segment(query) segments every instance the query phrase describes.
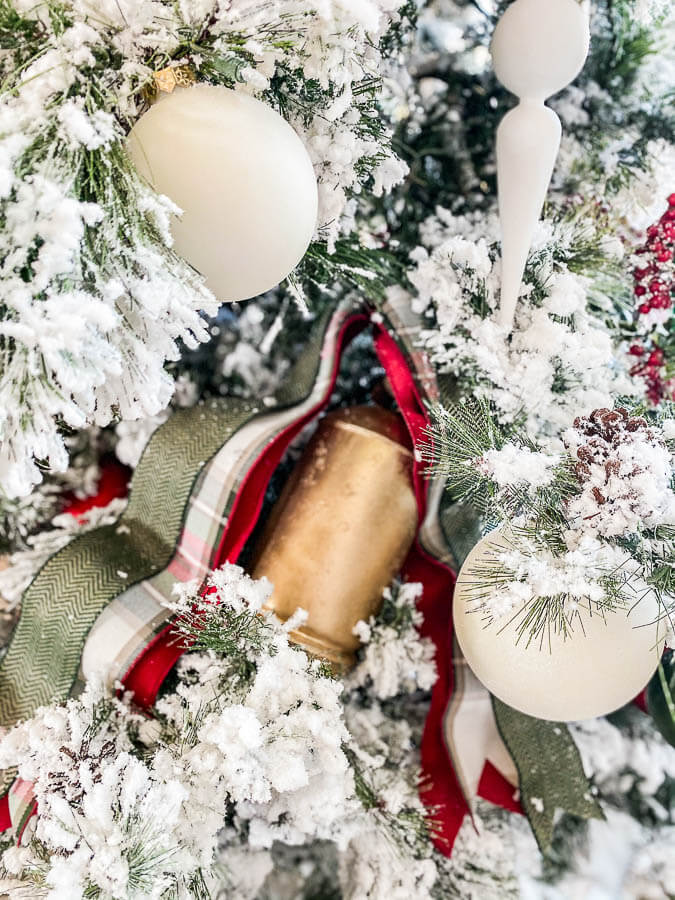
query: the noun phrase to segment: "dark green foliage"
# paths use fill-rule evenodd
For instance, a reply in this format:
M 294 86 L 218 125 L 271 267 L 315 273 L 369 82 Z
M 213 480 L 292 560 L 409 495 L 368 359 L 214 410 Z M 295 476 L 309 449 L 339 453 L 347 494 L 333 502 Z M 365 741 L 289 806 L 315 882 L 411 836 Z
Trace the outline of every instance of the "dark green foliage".
M 447 407 L 439 406 L 431 408 L 432 424 L 428 430 L 429 442 L 422 450 L 423 456 L 431 462 L 434 473 L 444 475 L 452 500 L 472 504 L 490 527 L 522 516 L 528 523 L 517 526 L 517 532 L 556 552 L 564 552 L 565 546 L 562 534 L 567 525 L 564 508 L 565 502 L 580 489 L 569 460 L 565 459 L 556 467 L 551 483 L 533 490 L 527 485 L 511 484 L 500 487 L 480 469 L 480 458 L 489 450 L 501 450 L 508 442 L 536 453 L 539 448 L 516 426 L 505 428 L 498 424 L 488 402 L 474 399 Z
M 588 835 L 589 825 L 588 820 L 567 813 L 562 815 L 555 825 L 550 849 L 542 858 L 542 880 L 547 883 L 555 883 L 567 874 L 575 857 L 584 853 L 588 843 Z
M 410 42 L 418 20 L 419 10 L 417 0 L 405 0 L 398 11 L 399 19 L 391 24 L 390 29 L 381 37 L 379 48 L 381 53 L 386 57 L 393 56 L 404 49 Z
M 263 652 L 273 653 L 274 649 L 270 639 L 272 631 L 271 625 L 255 612 L 245 609 L 238 611 L 216 600 L 208 602 L 208 595 L 188 611 L 182 611 L 176 620 L 175 629 L 176 639 L 183 642 L 186 648 L 196 651 L 209 651 L 227 660 L 229 670 L 240 680 L 249 680 L 256 668 L 254 656 Z
M 18 13 L 10 0 L 0 0 L 0 49 L 4 51 L 12 51 L 13 59 L 22 67 L 32 60 L 36 52 L 36 46 L 42 36 L 42 27 L 39 20 L 25 18 Z M 3 71 L 7 71 L 3 65 Z
M 496 496 L 495 484 L 471 464 L 489 450 L 501 448 L 510 440 L 506 430 L 499 426 L 491 412 L 489 402 L 480 400 L 470 400 L 466 403 L 432 407 L 430 411 L 432 424 L 427 431 L 429 442 L 421 448 L 423 458 L 432 463 L 433 473 L 446 476 L 448 490 L 453 500 L 469 502 L 486 515 Z
M 599 5 L 595 12 L 593 24 L 594 34 L 599 34 L 600 40 L 596 40 L 584 74 L 591 77 L 603 88 L 609 92 L 619 101 L 634 84 L 638 76 L 640 68 L 647 57 L 657 51 L 653 36 L 647 29 L 635 22 L 631 0 L 607 0 Z
M 296 273 L 299 280 L 306 285 L 308 296 L 312 298 L 312 307 L 314 311 L 318 296 L 328 290 L 334 294 L 340 290 L 351 289 L 358 291 L 361 296 L 374 302 L 383 301 L 387 286 L 405 283 L 405 269 L 403 263 L 390 250 L 382 249 L 364 248 L 354 236 L 338 239 L 333 252 L 329 252 L 325 244 L 315 242 L 311 244 Z
M 665 739 L 675 747 L 675 653 L 671 650 L 667 650 L 647 687 L 646 696 L 648 708 L 655 724 Z
M 377 616 L 378 624 L 390 627 L 399 635 L 410 630 L 414 623 L 415 607 L 406 603 L 398 603 L 398 597 L 401 587 L 401 583 L 397 579 L 392 586 L 391 590 L 385 594 L 381 608 Z
M 355 752 L 349 746 L 343 745 L 343 750 L 354 773 L 355 789 L 356 795 L 365 810 L 372 812 L 379 819 L 393 839 L 403 850 L 420 858 L 427 858 L 431 853 L 430 839 L 434 826 L 433 821 L 417 808 L 402 808 L 395 814 L 388 810 L 385 803 L 369 780 Z

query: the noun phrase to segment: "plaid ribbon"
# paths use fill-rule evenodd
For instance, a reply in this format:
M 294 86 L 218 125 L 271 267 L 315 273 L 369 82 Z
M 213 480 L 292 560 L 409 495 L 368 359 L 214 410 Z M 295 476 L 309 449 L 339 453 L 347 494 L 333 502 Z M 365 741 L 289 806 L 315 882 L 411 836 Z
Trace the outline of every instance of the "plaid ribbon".
M 176 584 L 195 580 L 201 583 L 210 570 L 225 560 L 221 558 L 222 539 L 234 503 L 250 470 L 273 438 L 308 415 L 328 399 L 334 379 L 336 345 L 344 323 L 358 311 L 346 303 L 327 322 L 320 344 L 323 349 L 318 357 L 312 346 L 317 367 L 311 366 L 305 378 L 312 381 L 309 393 L 302 401 L 286 408 L 257 414 L 244 423 L 221 447 L 202 471 L 189 498 L 183 527 L 173 556 L 165 569 L 129 588 L 110 602 L 94 624 L 86 639 L 76 688 L 82 687 L 85 680 L 95 674 L 106 673 L 110 683 L 124 676 L 152 641 L 162 632 L 172 615 L 167 606 Z M 307 368 L 303 358 L 299 367 Z M 292 381 L 298 377 L 296 366 Z M 239 535 L 239 543 L 243 543 L 243 535 Z
M 10 832 L 13 838 L 20 843 L 29 821 L 36 811 L 37 805 L 35 800 L 33 784 L 20 778 L 16 778 L 2 798 L 0 805 L 0 832 Z

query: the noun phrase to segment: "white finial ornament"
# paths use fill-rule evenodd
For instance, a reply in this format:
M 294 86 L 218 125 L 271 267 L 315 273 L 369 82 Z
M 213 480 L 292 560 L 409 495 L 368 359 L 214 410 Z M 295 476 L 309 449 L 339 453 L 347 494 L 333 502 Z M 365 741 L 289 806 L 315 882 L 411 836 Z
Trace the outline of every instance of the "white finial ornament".
M 504 328 L 511 329 L 523 274 L 534 232 L 545 198 L 560 145 L 561 125 L 557 116 L 543 101 L 566 87 L 581 71 L 588 53 L 590 37 L 588 11 L 578 0 L 514 0 L 496 26 L 491 46 L 494 69 L 499 81 L 519 98 L 519 104 L 504 117 L 497 131 L 497 164 L 499 209 L 502 237 L 502 280 L 499 319 Z

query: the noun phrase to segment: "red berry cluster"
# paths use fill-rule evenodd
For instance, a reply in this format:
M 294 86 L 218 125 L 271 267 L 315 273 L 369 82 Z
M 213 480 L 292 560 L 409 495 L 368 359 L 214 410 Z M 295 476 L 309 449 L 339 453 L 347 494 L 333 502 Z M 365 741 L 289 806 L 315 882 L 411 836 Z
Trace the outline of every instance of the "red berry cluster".
M 672 310 L 675 292 L 675 192 L 668 197 L 668 208 L 658 221 L 647 229 L 645 244 L 634 251 L 638 258 L 633 274 L 635 284 L 633 289 L 637 306 L 635 314 L 636 321 L 655 310 Z M 655 406 L 665 397 L 675 399 L 675 378 L 669 378 L 666 370 L 667 358 L 661 344 L 663 339 L 653 332 L 631 346 L 629 352 L 640 359 L 631 370 L 631 374 L 639 376 L 645 380 L 647 397 Z

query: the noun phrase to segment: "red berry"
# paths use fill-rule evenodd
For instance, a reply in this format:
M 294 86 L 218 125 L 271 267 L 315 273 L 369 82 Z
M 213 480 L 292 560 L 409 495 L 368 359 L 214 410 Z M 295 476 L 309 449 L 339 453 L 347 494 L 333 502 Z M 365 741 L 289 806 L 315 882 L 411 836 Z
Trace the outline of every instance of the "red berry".
M 633 276 L 635 280 L 639 281 L 643 279 L 649 272 L 648 268 L 644 268 L 636 267 L 633 271 Z
M 659 262 L 667 263 L 672 257 L 672 251 L 668 249 L 662 249 L 658 254 L 657 258 Z
M 634 294 L 637 296 L 643 296 L 646 292 L 647 288 L 642 284 L 638 284 L 634 286 Z
M 646 232 L 647 236 L 649 239 L 657 237 L 659 233 L 659 229 L 658 225 L 654 224 L 649 227 Z
M 673 193 L 667 198 L 668 200 L 668 205 L 671 207 L 675 207 L 675 193 Z
M 665 284 L 657 278 L 653 278 L 649 283 L 649 288 L 652 293 L 659 293 L 665 290 Z
M 650 312 L 651 306 L 647 303 L 642 303 L 638 308 L 639 313 L 644 314 Z
M 640 356 L 644 353 L 644 349 L 639 345 L 635 344 L 630 347 L 629 352 L 632 355 L 636 356 Z
M 675 219 L 675 207 L 670 207 L 665 214 L 666 219 L 670 221 L 674 221 Z
M 663 352 L 660 348 L 656 348 L 650 352 L 647 362 L 649 366 L 659 366 L 662 364 L 664 356 Z

